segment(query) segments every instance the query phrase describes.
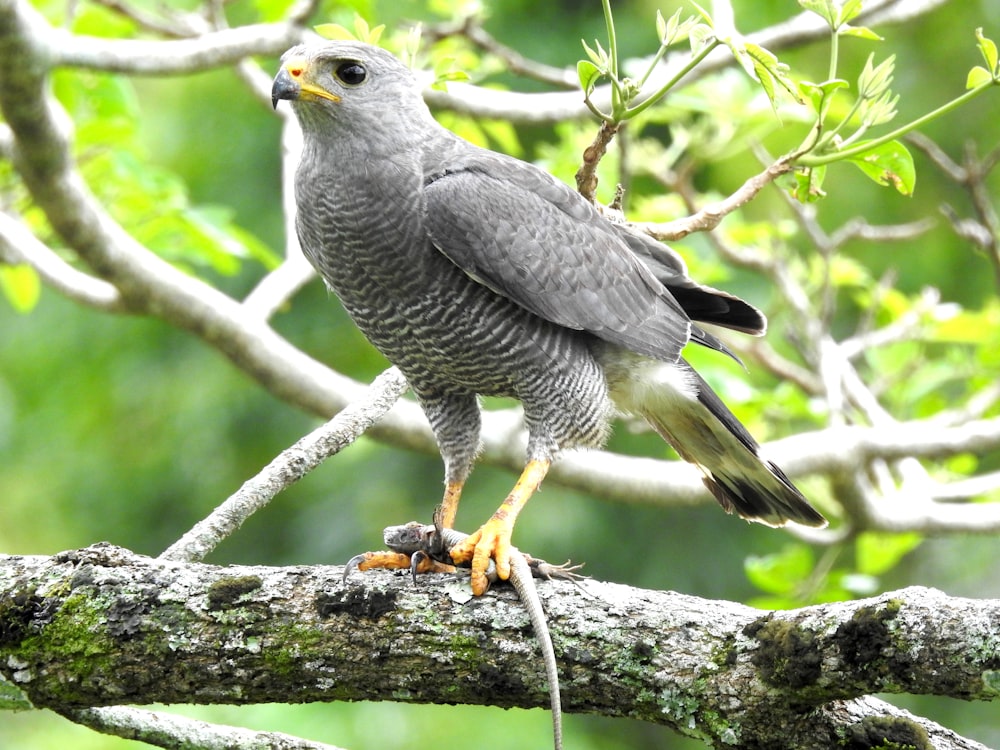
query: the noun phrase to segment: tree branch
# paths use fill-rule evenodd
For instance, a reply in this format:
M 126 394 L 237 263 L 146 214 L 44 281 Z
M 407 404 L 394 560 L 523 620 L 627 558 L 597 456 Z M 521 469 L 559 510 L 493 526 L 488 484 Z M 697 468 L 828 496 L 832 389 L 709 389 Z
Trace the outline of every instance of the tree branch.
M 334 746 L 306 740 L 282 733 L 256 731 L 239 727 L 218 725 L 163 712 L 120 706 L 67 710 L 62 713 L 67 719 L 103 733 L 171 749 L 182 747 L 203 750 L 230 750 L 235 747 L 247 750 L 343 750 Z
M 126 308 L 116 288 L 111 284 L 82 272 L 70 265 L 31 233 L 27 226 L 12 216 L 0 210 L 0 261 L 14 265 L 22 263 L 30 265 L 47 285 L 67 298 L 85 306 L 111 313 L 125 312 Z
M 225 567 L 157 561 L 104 544 L 51 557 L 0 557 L 0 671 L 36 704 L 64 710 L 127 703 L 238 703 L 355 700 L 399 700 L 532 707 L 548 705 L 543 670 L 525 613 L 514 592 L 501 589 L 464 606 L 448 599 L 460 585 L 451 577 L 424 577 L 416 587 L 408 578 L 377 570 L 341 582 L 341 567 Z M 540 584 L 557 649 L 566 711 L 644 718 L 722 746 L 828 748 L 840 737 L 881 726 L 892 742 L 911 735 L 931 737 L 932 747 L 981 748 L 923 720 L 863 697 L 874 692 L 948 695 L 974 701 L 1000 698 L 1000 602 L 952 598 L 932 589 L 912 588 L 871 599 L 768 613 L 741 605 L 588 581 L 584 591 L 567 581 Z
M 477 117 L 504 119 L 517 124 L 546 124 L 591 117 L 580 92 L 560 92 L 526 93 L 503 91 L 461 83 L 452 83 L 443 91 L 428 89 L 424 96 L 431 106 L 450 109 Z M 803 12 L 788 21 L 746 35 L 745 40 L 775 52 L 829 38 L 829 26 L 815 14 Z M 865 11 L 855 20 L 858 24 L 900 23 L 925 14 L 944 4 L 948 0 L 877 0 L 865 4 Z M 734 64 L 733 57 L 720 51 L 708 57 L 684 80 L 688 84 Z M 689 56 L 680 53 L 667 56 L 647 83 L 650 90 L 655 90 L 672 76 Z M 597 87 L 591 98 L 598 107 L 606 108 L 610 101 L 610 86 Z M 643 69 L 645 61 L 639 61 L 635 68 Z
M 148 40 L 114 39 L 73 34 L 65 30 L 52 28 L 47 55 L 54 65 L 138 75 L 171 75 L 188 74 L 234 64 L 247 57 L 263 55 L 277 57 L 289 48 L 303 40 L 304 33 L 301 27 L 288 22 L 261 24 L 211 31 L 190 39 Z
M 248 517 L 268 503 L 280 492 L 310 472 L 326 459 L 350 444 L 388 411 L 409 385 L 397 368 L 390 368 L 381 374 L 370 386 L 363 400 L 349 405 L 328 422 L 301 439 L 274 459 L 257 475 L 248 481 L 232 496 L 161 554 L 160 558 L 165 560 L 188 561 L 201 560 L 219 544 L 237 530 Z

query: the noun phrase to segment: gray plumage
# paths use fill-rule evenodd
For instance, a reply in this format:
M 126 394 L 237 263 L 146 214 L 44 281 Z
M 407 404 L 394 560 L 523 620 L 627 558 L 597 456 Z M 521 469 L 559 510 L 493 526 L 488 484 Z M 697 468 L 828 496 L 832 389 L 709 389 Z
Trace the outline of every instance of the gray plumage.
M 303 250 L 368 339 L 405 374 L 431 422 L 445 462 L 447 482 L 461 485 L 468 476 L 479 443 L 479 395 L 514 396 L 522 401 L 529 433 L 528 459 L 550 461 L 559 450 L 603 445 L 614 413 L 640 414 L 687 459 L 702 468 L 707 486 L 727 511 L 777 526 L 788 520 L 813 525 L 826 523 L 777 467 L 759 457 L 757 443 L 680 355 L 689 340 L 725 352 L 725 346 L 693 321 L 709 322 L 754 334 L 764 333 L 765 318 L 748 303 L 690 280 L 682 259 L 663 245 L 605 219 L 576 192 L 530 164 L 473 146 L 434 122 L 409 71 L 386 51 L 356 42 L 337 42 L 297 46 L 286 53 L 272 92 L 275 100 L 290 99 L 304 133 L 304 150 L 296 179 L 297 227 Z

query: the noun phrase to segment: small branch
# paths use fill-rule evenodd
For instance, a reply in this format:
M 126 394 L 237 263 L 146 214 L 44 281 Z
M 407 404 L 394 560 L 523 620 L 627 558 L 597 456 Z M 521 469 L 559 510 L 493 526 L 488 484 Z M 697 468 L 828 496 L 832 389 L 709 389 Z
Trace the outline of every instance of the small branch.
M 933 229 L 936 223 L 932 218 L 926 218 L 907 223 L 891 225 L 872 225 L 862 218 L 856 218 L 847 222 L 830 235 L 830 243 L 834 249 L 841 247 L 849 241 L 856 239 L 873 242 L 901 242 L 916 239 Z
M 288 303 L 300 289 L 316 277 L 316 271 L 301 255 L 299 259 L 286 260 L 273 271 L 262 278 L 243 301 L 243 307 L 252 315 L 262 320 L 268 320 L 284 305 Z
M 391 368 L 382 373 L 371 385 L 361 400 L 348 406 L 335 417 L 282 452 L 257 475 L 243 484 L 241 488 L 160 555 L 160 559 L 191 562 L 201 560 L 221 542 L 233 533 L 255 512 L 266 506 L 274 496 L 306 475 L 323 461 L 349 445 L 385 414 L 408 387 L 406 380 L 398 370 Z
M 764 340 L 759 338 L 733 338 L 725 342 L 733 351 L 742 358 L 753 360 L 779 379 L 793 383 L 805 393 L 812 395 L 818 395 L 822 389 L 821 382 L 814 372 L 788 359 L 779 353 L 768 343 Z
M 279 750 L 343 750 L 334 746 L 306 740 L 278 732 L 255 731 L 239 727 L 214 724 L 167 713 L 123 706 L 70 710 L 62 713 L 67 719 L 102 733 L 169 749 L 182 748 L 196 748 L 200 750 L 229 750 L 233 748 Z
M 987 184 L 986 179 L 992 166 L 984 164 L 978 157 L 974 145 L 970 143 L 966 148 L 964 159 L 965 170 L 969 176 L 967 187 L 980 223 L 985 228 L 988 239 L 983 248 L 992 265 L 996 289 L 1000 292 L 1000 218 L 995 207 L 995 197 Z M 995 156 L 999 151 L 994 151 Z
M 166 75 L 189 74 L 234 64 L 245 58 L 253 56 L 277 56 L 304 38 L 302 28 L 290 23 L 274 23 L 245 26 L 209 32 L 197 37 L 156 41 L 102 38 L 79 35 L 60 29 L 51 29 L 51 38 L 47 41 L 48 55 L 55 65 L 138 75 Z
M 820 166 L 860 156 L 879 146 L 901 138 L 928 123 L 959 108 L 978 96 L 993 88 L 995 84 L 991 80 L 967 91 L 943 105 L 885 134 L 861 144 L 819 155 L 807 154 L 796 157 L 797 165 L 812 167 Z
M 694 232 L 710 231 L 716 228 L 724 217 L 753 200 L 760 191 L 783 175 L 789 173 L 793 167 L 788 161 L 779 158 L 762 172 L 747 179 L 740 188 L 724 200 L 704 206 L 691 216 L 666 223 L 637 223 L 632 226 L 659 240 L 666 241 L 674 241 L 679 240 Z
M 202 18 L 193 14 L 183 14 L 171 13 L 165 16 L 161 15 L 155 15 L 142 8 L 137 7 L 122 0 L 95 0 L 95 3 L 108 9 L 132 21 L 140 28 L 150 32 L 168 37 L 179 38 L 189 37 L 197 33 L 206 31 L 207 27 Z M 159 5 L 158 10 L 165 11 L 165 6 Z
M 605 120 L 601 124 L 593 142 L 584 151 L 582 165 L 576 174 L 576 180 L 577 188 L 583 197 L 592 203 L 594 203 L 598 180 L 596 172 L 598 164 L 606 152 L 608 146 L 622 126 Z
M 118 291 L 112 284 L 80 271 L 69 264 L 33 235 L 23 223 L 4 212 L 0 212 L 0 260 L 11 265 L 22 263 L 30 265 L 47 285 L 71 300 L 87 307 L 111 313 L 127 312 L 128 308 Z
M 433 41 L 455 36 L 464 37 L 485 52 L 502 60 L 506 71 L 516 75 L 566 89 L 577 90 L 580 83 L 574 71 L 545 64 L 535 60 L 528 59 L 517 51 L 499 42 L 481 26 L 480 19 L 473 16 L 469 16 L 449 24 L 438 24 L 424 28 L 423 37 Z
M 844 357 L 850 360 L 854 360 L 870 350 L 901 342 L 919 338 L 927 318 L 933 316 L 936 312 L 942 317 L 948 313 L 948 306 L 940 306 L 940 294 L 937 289 L 927 288 L 918 301 L 899 318 L 886 326 L 857 334 L 840 342 L 839 347 Z
M 918 133 L 911 133 L 907 138 L 910 143 L 923 151 L 944 174 L 961 186 L 969 193 L 976 217 L 964 219 L 951 207 L 946 204 L 940 207 L 956 235 L 983 251 L 991 263 L 997 288 L 1000 291 L 1000 218 L 994 206 L 994 200 L 986 180 L 988 176 L 1000 160 L 1000 146 L 980 160 L 972 144 L 967 145 L 962 165 L 958 164 L 930 139 Z
M 948 483 L 937 483 L 928 491 L 934 500 L 942 502 L 968 501 L 992 493 L 1000 491 L 1000 470 L 965 479 L 961 479 Z
M 495 90 L 466 84 L 449 84 L 447 91 L 425 90 L 425 98 L 432 107 L 449 109 L 474 116 L 508 120 L 514 123 L 548 124 L 586 118 L 591 114 L 579 91 L 563 92 L 525 93 Z M 744 39 L 774 52 L 828 39 L 829 26 L 815 14 L 803 12 L 790 20 L 747 35 Z M 947 0 L 874 0 L 865 4 L 865 10 L 857 19 L 857 23 L 902 23 L 928 13 Z M 707 58 L 684 79 L 690 83 L 735 64 L 732 56 L 720 54 Z M 690 54 L 676 53 L 667 56 L 649 82 L 650 88 L 657 89 Z M 610 85 L 599 87 L 591 97 L 595 105 L 607 112 L 611 102 Z M 637 68 L 644 69 L 645 62 L 640 60 Z

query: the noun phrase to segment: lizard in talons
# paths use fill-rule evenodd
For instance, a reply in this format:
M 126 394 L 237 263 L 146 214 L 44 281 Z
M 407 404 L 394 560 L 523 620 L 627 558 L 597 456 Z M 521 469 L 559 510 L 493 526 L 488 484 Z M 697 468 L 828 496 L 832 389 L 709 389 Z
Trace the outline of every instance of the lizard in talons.
M 365 570 L 375 568 L 410 569 L 415 582 L 418 573 L 431 572 L 455 572 L 457 568 L 448 552 L 465 538 L 467 534 L 442 526 L 439 509 L 431 525 L 416 522 L 384 528 L 383 537 L 388 552 L 369 552 L 358 555 L 348 561 L 343 574 L 344 581 L 353 570 Z M 556 658 L 544 611 L 533 578 L 576 580 L 583 578 L 576 572 L 581 565 L 553 565 L 512 548 L 510 580 L 527 611 L 542 652 L 550 695 L 555 750 L 562 750 L 561 698 Z M 491 584 L 498 579 L 492 560 L 486 575 Z

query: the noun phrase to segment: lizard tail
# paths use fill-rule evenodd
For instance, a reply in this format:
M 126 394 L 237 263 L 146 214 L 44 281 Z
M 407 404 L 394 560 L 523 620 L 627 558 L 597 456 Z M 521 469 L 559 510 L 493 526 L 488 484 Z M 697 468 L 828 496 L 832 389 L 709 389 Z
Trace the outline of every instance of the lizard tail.
M 554 749 L 562 750 L 562 721 L 561 698 L 557 665 L 554 649 L 545 616 L 536 593 L 527 590 L 528 586 L 534 586 L 530 567 L 524 555 L 514 548 L 511 555 L 512 572 L 509 580 L 514 586 L 521 601 L 525 604 L 542 653 L 550 694 Z M 538 605 L 532 606 L 532 600 Z

